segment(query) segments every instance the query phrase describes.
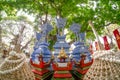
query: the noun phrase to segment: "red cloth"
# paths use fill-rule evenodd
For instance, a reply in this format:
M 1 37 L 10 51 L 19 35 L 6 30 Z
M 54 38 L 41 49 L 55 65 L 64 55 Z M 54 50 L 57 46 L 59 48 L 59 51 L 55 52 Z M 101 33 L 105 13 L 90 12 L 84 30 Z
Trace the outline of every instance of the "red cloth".
M 89 50 L 92 55 L 93 53 L 93 47 L 91 43 L 89 49 Z
M 118 47 L 120 50 L 120 34 L 118 30 L 116 28 L 113 32 L 117 42 Z
M 107 36 L 104 36 L 103 38 L 104 42 L 105 50 L 109 50 L 110 48 L 110 46 L 107 39 Z
M 32 72 L 41 76 L 46 73 L 50 71 L 48 70 L 41 71 L 33 70 L 32 70 Z
M 71 78 L 73 76 L 69 73 L 62 74 L 56 73 L 55 73 L 54 76 L 54 78 Z

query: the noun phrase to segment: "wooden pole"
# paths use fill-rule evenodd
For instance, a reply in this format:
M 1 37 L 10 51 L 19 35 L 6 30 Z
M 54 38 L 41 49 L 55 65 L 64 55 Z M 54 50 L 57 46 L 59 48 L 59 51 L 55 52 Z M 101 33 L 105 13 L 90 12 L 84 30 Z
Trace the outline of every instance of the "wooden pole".
M 0 25 L 0 53 L 2 53 L 2 27 Z

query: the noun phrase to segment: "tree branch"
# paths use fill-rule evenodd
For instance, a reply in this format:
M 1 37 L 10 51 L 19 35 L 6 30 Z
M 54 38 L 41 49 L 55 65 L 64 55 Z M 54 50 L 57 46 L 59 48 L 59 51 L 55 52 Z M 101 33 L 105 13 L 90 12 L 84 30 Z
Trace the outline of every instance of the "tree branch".
M 59 7 L 55 5 L 57 4 L 50 2 L 50 0 L 47 1 L 50 3 L 51 7 L 55 9 L 56 13 L 57 16 L 59 12 L 58 8 Z
M 47 22 L 48 12 L 46 10 L 45 19 L 45 24 Z
M 20 32 L 20 37 L 22 35 L 24 30 L 25 30 L 25 28 L 24 24 L 22 28 L 21 28 L 19 32 Z
M 31 39 L 25 44 L 26 45 L 22 47 L 21 50 L 21 51 L 27 47 L 30 42 L 31 42 L 33 37 L 31 37 Z

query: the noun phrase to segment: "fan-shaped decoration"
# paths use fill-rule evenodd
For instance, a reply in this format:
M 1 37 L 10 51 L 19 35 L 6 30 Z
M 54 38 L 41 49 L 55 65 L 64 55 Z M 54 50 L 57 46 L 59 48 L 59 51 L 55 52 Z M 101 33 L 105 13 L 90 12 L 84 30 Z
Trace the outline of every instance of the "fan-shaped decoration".
M 40 34 L 42 33 L 37 33 L 36 31 L 36 37 L 38 41 L 39 41 L 42 35 Z
M 57 28 L 64 28 L 64 27 L 66 24 L 66 19 L 65 18 L 61 18 L 57 19 L 56 17 L 56 20 Z
M 81 33 L 80 32 L 79 37 L 81 41 L 85 41 L 85 33 Z
M 48 23 L 46 23 L 45 26 L 46 30 L 45 28 L 46 33 L 49 33 L 53 28 L 51 27 L 53 26 Z
M 52 25 L 48 24 L 50 23 L 46 23 L 41 26 L 41 31 L 42 29 L 43 33 L 45 33 L 46 36 L 53 28 Z
M 79 33 L 81 26 L 79 24 L 75 23 L 74 23 L 70 26 L 70 30 L 74 32 L 75 33 Z

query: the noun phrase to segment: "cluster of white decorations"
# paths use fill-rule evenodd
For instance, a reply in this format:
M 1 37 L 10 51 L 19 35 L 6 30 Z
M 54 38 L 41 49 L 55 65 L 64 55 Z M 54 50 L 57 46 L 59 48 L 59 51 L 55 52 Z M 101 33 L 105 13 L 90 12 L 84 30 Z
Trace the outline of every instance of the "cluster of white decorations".
M 33 27 L 33 25 L 29 24 L 29 22 L 28 21 L 20 20 L 13 20 L 9 19 L 11 20 L 2 20 L 1 22 L 1 26 L 5 26 L 1 28 L 3 29 L 2 30 L 8 33 L 2 33 L 6 35 L 7 36 L 2 37 L 3 44 L 4 42 L 6 45 L 10 45 L 12 41 L 15 37 L 16 36 L 19 35 L 19 37 L 17 43 L 21 44 L 21 46 L 24 46 L 31 38 L 34 33 L 32 32 L 34 32 Z M 21 35 L 20 31 L 22 31 L 23 30 L 23 32 Z M 12 50 L 14 48 L 13 46 Z M 13 34 L 15 35 L 14 37 Z M 25 26 L 25 28 L 23 27 Z M 23 29 L 24 28 L 24 31 Z
M 22 67 L 25 62 L 26 62 L 26 58 L 24 54 L 17 54 L 16 52 L 12 51 L 11 53 L 10 51 L 10 55 L 12 55 L 5 59 L 5 61 L 0 65 L 0 69 L 6 62 L 10 64 L 15 63 L 20 63 L 20 64 L 12 69 L 4 70 L 0 70 L 0 74 L 5 74 L 10 73 L 17 70 Z M 18 58 L 18 60 L 11 60 L 10 58 L 14 56 Z
M 120 63 L 120 57 L 117 55 L 119 54 L 117 54 L 112 50 L 101 50 L 103 51 L 99 51 L 93 52 L 95 53 L 91 56 L 95 59 L 99 59 L 107 61 L 112 62 Z
M 94 59 L 98 58 L 107 54 L 111 54 L 114 53 L 113 50 L 98 50 L 97 52 L 96 50 L 92 56 Z
M 11 56 L 16 56 L 16 52 L 14 51 L 12 51 L 8 54 Z

